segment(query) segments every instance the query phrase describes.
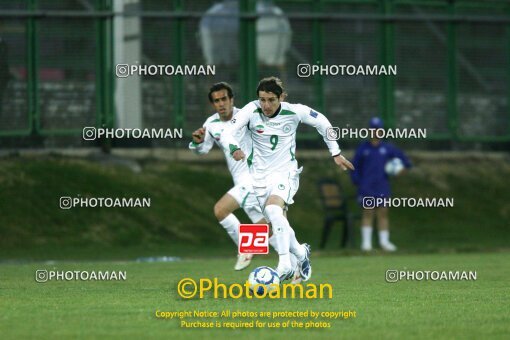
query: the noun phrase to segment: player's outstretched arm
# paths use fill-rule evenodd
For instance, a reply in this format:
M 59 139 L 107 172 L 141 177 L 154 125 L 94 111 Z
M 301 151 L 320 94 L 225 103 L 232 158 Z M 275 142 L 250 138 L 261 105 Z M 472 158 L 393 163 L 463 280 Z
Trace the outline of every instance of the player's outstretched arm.
M 336 140 L 330 140 L 327 132 L 330 127 L 331 129 L 331 124 L 327 118 L 322 114 L 314 110 L 307 106 L 300 104 L 295 104 L 295 108 L 298 113 L 299 118 L 301 122 L 307 125 L 314 127 L 322 137 L 329 150 L 331 155 L 335 157 L 340 154 L 341 150 Z
M 340 154 L 341 151 L 338 144 L 336 140 L 329 140 L 327 133 L 328 128 L 331 128 L 331 124 L 325 116 L 319 112 L 315 111 L 307 106 L 303 105 L 297 104 L 297 109 L 301 122 L 316 128 L 318 132 L 322 135 L 325 142 L 330 152 L 333 157 L 336 164 L 340 166 L 344 170 L 348 170 L 346 169 L 354 170 L 354 167 L 351 162 L 347 160 L 344 156 Z
M 334 159 L 335 163 L 341 167 L 344 171 L 348 169 L 353 170 L 355 170 L 353 164 L 342 155 L 338 155 L 334 157 Z

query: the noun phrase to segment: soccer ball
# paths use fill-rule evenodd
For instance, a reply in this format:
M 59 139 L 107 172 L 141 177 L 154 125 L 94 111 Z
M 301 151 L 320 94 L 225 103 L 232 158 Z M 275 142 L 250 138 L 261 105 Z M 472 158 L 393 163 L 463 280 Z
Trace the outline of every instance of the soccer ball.
M 393 158 L 385 164 L 385 173 L 391 176 L 395 176 L 399 174 L 404 168 L 403 161 L 399 158 Z
M 266 292 L 272 291 L 275 287 L 269 285 L 274 284 L 279 284 L 280 280 L 278 274 L 275 270 L 271 268 L 266 266 L 262 266 L 255 269 L 250 273 L 248 279 L 249 287 L 255 294 L 260 295 L 264 294 L 264 285 L 266 288 Z

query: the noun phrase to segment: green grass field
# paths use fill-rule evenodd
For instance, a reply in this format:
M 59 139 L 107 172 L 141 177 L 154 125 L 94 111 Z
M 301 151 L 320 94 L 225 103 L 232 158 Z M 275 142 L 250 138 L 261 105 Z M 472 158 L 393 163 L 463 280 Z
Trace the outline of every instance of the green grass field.
M 441 339 L 464 338 L 508 338 L 510 331 L 510 297 L 508 287 L 510 253 L 462 254 L 436 254 L 349 256 L 325 256 L 315 252 L 313 256 L 314 274 L 312 283 L 330 283 L 333 288 L 333 299 L 215 299 L 208 293 L 204 299 L 184 300 L 177 295 L 177 282 L 183 278 L 218 278 L 223 284 L 242 283 L 250 271 L 236 272 L 232 270 L 233 258 L 186 259 L 170 263 L 100 262 L 70 262 L 15 264 L 0 264 L 1 338 L 143 338 L 240 338 L 295 338 L 302 336 L 309 338 L 429 338 Z M 163 311 L 307 311 L 356 311 L 356 317 L 343 320 L 316 319 L 330 324 L 330 328 L 316 329 L 282 328 L 234 329 L 183 329 L 177 319 L 158 319 L 155 315 L 156 310 Z M 477 271 L 477 281 L 403 281 L 395 283 L 385 283 L 385 272 L 390 269 L 407 270 L 428 270 Z M 127 271 L 127 281 L 53 281 L 38 284 L 35 280 L 35 271 L 39 269 L 54 270 Z M 312 319 L 285 318 L 273 319 L 259 318 L 217 318 L 213 321 L 240 321 L 283 322 L 288 320 L 307 321 Z M 277 257 L 258 257 L 250 268 L 260 265 L 273 265 Z M 212 321 L 204 318 L 187 318 L 187 321 Z
M 393 181 L 395 197 L 455 197 L 455 207 L 448 209 L 392 209 L 391 214 L 392 239 L 399 248 L 398 254 L 389 255 L 378 252 L 365 257 L 359 250 L 359 239 L 355 239 L 351 249 L 338 250 L 340 230 L 336 225 L 322 254 L 316 251 L 324 221 L 316 184 L 320 178 L 337 178 L 351 196 L 355 191 L 347 175 L 336 170 L 330 159 L 305 161 L 299 191 L 289 213 L 289 220 L 301 242 L 310 243 L 313 248 L 314 284 L 328 283 L 333 286 L 333 299 L 213 299 L 209 293 L 202 299 L 184 300 L 177 295 L 177 283 L 184 278 L 215 278 L 225 284 L 243 284 L 250 271 L 233 272 L 235 250 L 229 238 L 213 216 L 213 205 L 232 184 L 223 162 L 202 164 L 141 160 L 142 172 L 134 173 L 121 166 L 104 165 L 94 160 L 53 156 L 31 157 L 12 157 L 0 159 L 0 206 L 2 219 L 0 225 L 0 339 L 19 338 L 216 338 L 332 338 L 439 338 L 507 339 L 510 335 L 510 296 L 508 287 L 510 252 L 509 241 L 510 196 L 507 183 L 510 167 L 505 159 L 497 161 L 481 158 L 415 159 L 416 169 Z M 328 329 L 267 328 L 269 322 L 300 321 L 306 323 L 312 319 L 284 318 L 197 319 L 201 321 L 237 322 L 266 321 L 266 328 L 244 329 L 199 329 L 181 328 L 179 320 L 156 318 L 156 312 L 202 311 L 219 312 L 225 310 L 245 312 L 302 311 L 326 312 L 355 311 L 357 317 L 344 320 L 316 319 L 330 324 Z M 60 196 L 123 197 L 152 197 L 151 209 L 59 209 Z M 409 281 L 386 283 L 385 272 L 392 269 L 402 270 L 477 271 L 477 281 Z M 37 284 L 34 273 L 38 270 L 127 271 L 127 281 L 54 281 Z M 139 263 L 127 261 L 146 256 L 179 256 L 184 260 L 170 263 Z M 253 265 L 276 265 L 277 257 L 258 257 Z M 360 210 L 352 199 L 349 204 L 353 210 Z

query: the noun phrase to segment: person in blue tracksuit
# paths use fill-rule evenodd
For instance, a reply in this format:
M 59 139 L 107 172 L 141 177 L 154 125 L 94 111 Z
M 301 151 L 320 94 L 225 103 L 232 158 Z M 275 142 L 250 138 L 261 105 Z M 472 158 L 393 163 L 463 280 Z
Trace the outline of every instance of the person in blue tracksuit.
M 357 149 L 354 156 L 353 163 L 355 170 L 351 172 L 351 179 L 358 189 L 358 201 L 364 206 L 362 217 L 361 230 L 362 240 L 361 249 L 364 251 L 372 251 L 372 234 L 374 217 L 377 217 L 377 223 L 379 234 L 379 242 L 382 249 L 386 251 L 394 251 L 398 248 L 389 240 L 389 228 L 388 207 L 380 206 L 372 206 L 368 209 L 366 208 L 374 202 L 371 197 L 377 198 L 381 197 L 385 198 L 389 198 L 391 194 L 390 185 L 388 175 L 385 171 L 385 166 L 388 161 L 394 158 L 400 158 L 406 170 L 410 168 L 411 164 L 408 158 L 402 151 L 392 144 L 380 139 L 374 138 L 360 144 Z M 369 127 L 375 129 L 383 128 L 383 122 L 379 117 L 375 117 L 370 120 Z

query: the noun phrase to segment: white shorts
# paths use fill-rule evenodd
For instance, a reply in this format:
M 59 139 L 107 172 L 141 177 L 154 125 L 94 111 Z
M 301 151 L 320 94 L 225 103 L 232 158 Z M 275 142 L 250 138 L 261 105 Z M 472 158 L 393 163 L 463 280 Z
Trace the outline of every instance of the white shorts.
M 264 180 L 254 180 L 253 188 L 261 206 L 264 206 L 269 196 L 274 195 L 278 196 L 283 199 L 287 206 L 294 203 L 293 198 L 297 192 L 299 187 L 299 176 L 303 169 L 301 166 L 301 168 L 292 170 L 288 172 L 280 172 L 269 174 Z
M 256 197 L 251 184 L 240 184 L 235 186 L 228 191 L 228 194 L 234 198 L 247 215 L 252 222 L 252 223 L 256 223 L 265 218 L 263 214 L 262 215 L 262 210 Z

